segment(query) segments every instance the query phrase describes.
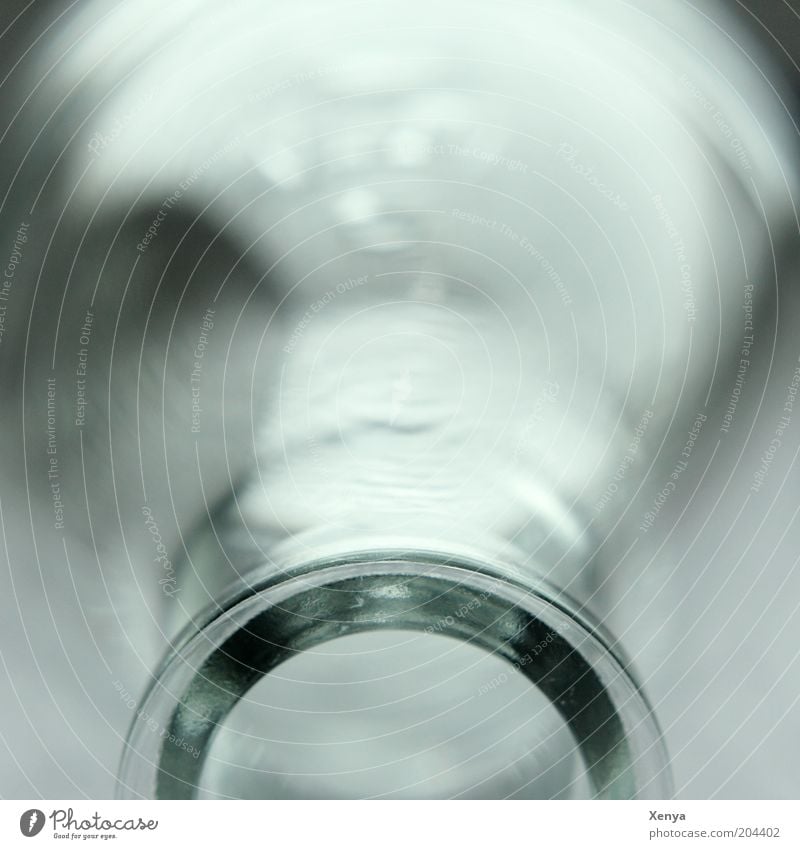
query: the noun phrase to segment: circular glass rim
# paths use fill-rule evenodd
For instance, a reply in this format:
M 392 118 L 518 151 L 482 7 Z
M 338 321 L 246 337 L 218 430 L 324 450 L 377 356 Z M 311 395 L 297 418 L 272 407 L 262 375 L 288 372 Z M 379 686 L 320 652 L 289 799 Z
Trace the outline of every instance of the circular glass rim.
M 655 716 L 625 662 L 610 648 L 599 627 L 539 582 L 533 587 L 500 567 L 418 551 L 373 551 L 343 555 L 306 564 L 287 574 L 274 574 L 244 591 L 234 594 L 199 626 L 189 626 L 157 674 L 129 730 L 118 776 L 118 798 L 191 799 L 200 785 L 204 763 L 215 734 L 235 705 L 262 677 L 299 652 L 347 634 L 385 629 L 426 631 L 456 638 L 502 656 L 545 694 L 571 730 L 595 798 L 667 798 L 672 794 L 668 758 Z

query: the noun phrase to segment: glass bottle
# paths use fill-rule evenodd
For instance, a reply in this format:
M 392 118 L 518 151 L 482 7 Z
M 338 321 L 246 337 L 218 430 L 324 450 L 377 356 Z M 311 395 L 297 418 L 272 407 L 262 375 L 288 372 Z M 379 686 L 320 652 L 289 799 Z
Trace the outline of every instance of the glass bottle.
M 669 771 L 657 724 L 622 648 L 627 610 L 618 570 L 642 532 L 642 507 L 684 472 L 672 461 L 700 438 L 714 392 L 747 363 L 758 279 L 791 222 L 792 143 L 782 104 L 711 18 L 678 4 L 561 3 L 311 3 L 281 10 L 258 3 L 123 6 L 101 21 L 92 5 L 68 29 L 65 73 L 52 96 L 90 105 L 92 121 L 73 119 L 63 170 L 73 178 L 74 231 L 88 233 L 96 270 L 107 363 L 108 457 L 96 461 L 126 482 L 112 507 L 137 573 L 156 567 L 164 660 L 138 702 L 119 777 L 122 796 L 666 796 Z M 121 318 L 139 296 L 145 329 L 128 334 Z M 87 493 L 88 515 L 107 509 L 108 489 Z M 69 298 L 76 315 L 92 312 L 81 289 Z M 97 445 L 100 411 L 86 407 Z M 77 412 L 66 439 L 83 439 Z M 94 398 L 104 399 L 97 353 Z

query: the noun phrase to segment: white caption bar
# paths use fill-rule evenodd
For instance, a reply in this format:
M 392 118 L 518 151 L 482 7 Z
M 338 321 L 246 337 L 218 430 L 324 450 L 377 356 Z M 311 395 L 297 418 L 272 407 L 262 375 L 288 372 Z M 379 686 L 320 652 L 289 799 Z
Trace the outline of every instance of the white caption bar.
M 3 847 L 86 842 L 145 847 L 213 845 L 213 841 L 225 841 L 225 847 L 278 844 L 303 846 L 326 845 L 388 849 L 425 849 L 432 846 L 493 847 L 500 841 L 532 841 L 532 845 L 550 846 L 639 847 L 649 846 L 784 847 L 800 847 L 800 802 L 623 802 L 383 801 L 345 802 L 227 801 L 221 802 L 31 801 L 0 801 L 0 843 Z

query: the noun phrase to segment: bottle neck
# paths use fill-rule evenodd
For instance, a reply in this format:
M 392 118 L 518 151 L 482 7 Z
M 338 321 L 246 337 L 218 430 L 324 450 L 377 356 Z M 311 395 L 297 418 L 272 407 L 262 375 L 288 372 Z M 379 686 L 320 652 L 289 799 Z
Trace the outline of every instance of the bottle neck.
M 221 786 L 206 771 L 206 764 L 236 759 L 227 751 L 214 756 L 216 729 L 225 729 L 246 693 L 288 660 L 313 654 L 324 642 L 365 634 L 360 651 L 369 654 L 374 631 L 415 632 L 479 648 L 534 686 L 548 709 L 520 719 L 520 747 L 538 753 L 515 779 L 522 785 L 537 780 L 541 796 L 559 795 L 582 781 L 588 795 L 611 798 L 666 794 L 665 767 L 657 728 L 636 686 L 595 623 L 589 624 L 568 597 L 590 580 L 580 534 L 557 480 L 548 479 L 543 458 L 563 419 L 556 406 L 558 383 L 531 370 L 522 331 L 509 326 L 509 309 L 496 314 L 462 286 L 440 287 L 436 300 L 396 287 L 392 299 L 378 284 L 341 309 L 329 302 L 291 336 L 261 431 L 258 467 L 234 498 L 192 542 L 180 607 L 197 609 L 146 708 L 177 742 L 141 759 L 160 766 L 148 772 L 132 755 L 123 773 L 163 797 L 188 797 Z M 375 762 L 415 762 L 380 747 Z M 456 738 L 469 738 L 471 722 L 453 718 Z M 508 673 L 501 671 L 467 691 L 479 692 Z M 150 741 L 143 730 L 130 751 L 146 751 Z M 378 736 L 371 709 L 364 717 L 366 733 Z M 536 747 L 528 735 L 534 727 L 550 743 Z M 390 787 L 414 781 L 401 767 Z M 478 758 L 477 772 L 487 777 L 496 768 Z M 420 659 L 415 648 L 402 656 L 413 669 Z M 459 694 L 467 678 L 448 671 Z M 247 735 L 261 733 L 261 720 L 245 727 Z
M 542 355 L 542 343 L 521 320 L 511 292 L 492 301 L 477 287 L 433 273 L 365 275 L 355 291 L 331 283 L 332 299 L 306 297 L 290 318 L 269 407 L 255 437 L 259 447 L 259 467 L 236 496 L 236 511 L 246 527 L 273 549 L 298 539 L 300 545 L 331 541 L 345 548 L 364 548 L 371 538 L 392 541 L 397 547 L 476 551 L 526 564 L 547 563 L 551 580 L 576 593 L 590 547 L 582 537 L 571 482 L 558 474 L 558 443 L 572 425 L 563 408 L 558 377 Z

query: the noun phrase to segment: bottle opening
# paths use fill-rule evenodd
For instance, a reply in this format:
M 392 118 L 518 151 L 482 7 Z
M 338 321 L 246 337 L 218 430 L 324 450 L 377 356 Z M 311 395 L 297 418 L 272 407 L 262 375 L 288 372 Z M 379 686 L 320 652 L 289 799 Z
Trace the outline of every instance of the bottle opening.
M 198 794 L 201 798 L 344 799 L 377 798 L 585 798 L 591 789 L 575 741 L 566 723 L 548 698 L 508 661 L 471 644 L 447 636 L 394 630 L 342 636 L 295 656 L 264 677 L 235 705 L 212 739 L 199 782 Z
M 119 778 L 121 796 L 171 798 L 360 798 L 371 797 L 430 798 L 627 798 L 670 795 L 666 760 L 655 719 L 628 672 L 596 633 L 575 614 L 543 593 L 476 563 L 451 562 L 433 555 L 381 554 L 310 564 L 290 577 L 274 577 L 187 638 L 166 664 L 146 699 L 130 734 Z

